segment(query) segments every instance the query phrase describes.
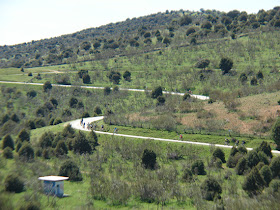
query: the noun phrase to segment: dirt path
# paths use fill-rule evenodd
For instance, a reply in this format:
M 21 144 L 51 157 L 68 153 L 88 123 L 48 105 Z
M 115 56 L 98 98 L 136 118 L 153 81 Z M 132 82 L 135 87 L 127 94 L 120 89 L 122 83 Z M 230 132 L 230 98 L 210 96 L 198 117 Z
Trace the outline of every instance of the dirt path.
M 85 86 L 68 85 L 52 84 L 52 86 L 63 87 L 78 87 L 88 89 L 104 89 L 104 87 Z M 0 83 L 7 84 L 17 84 L 34 85 L 43 85 L 43 83 L 36 83 L 20 82 L 4 81 L 0 81 Z M 209 96 L 197 95 L 192 94 L 191 97 L 196 98 L 202 100 L 209 100 Z M 133 91 L 136 92 L 145 92 L 145 90 L 143 89 L 135 89 L 123 88 L 119 88 L 119 90 Z M 168 94 L 175 95 L 183 96 L 185 94 L 183 93 L 175 92 L 163 91 L 164 94 Z M 147 90 L 150 92 L 151 92 L 151 90 Z
M 172 142 L 177 143 L 181 143 L 198 145 L 207 146 L 213 146 L 218 147 L 231 149 L 233 147 L 231 146 L 224 145 L 218 144 L 214 144 L 198 142 L 176 140 L 172 139 L 168 139 L 149 137 L 140 136 L 121 134 L 117 134 L 106 132 L 99 131 L 95 131 L 96 133 L 101 134 L 108 135 L 112 135 L 130 138 L 145 139 L 160 141 Z M 81 120 L 82 119 L 79 119 L 69 122 L 71 126 L 75 129 L 86 131 L 90 131 L 89 129 L 83 128 L 84 127 L 80 124 Z M 96 121 L 101 120 L 105 117 L 101 116 L 99 117 L 95 117 L 85 118 L 82 120 L 84 121 L 86 126 L 88 122 L 89 123 Z M 280 151 L 272 150 L 272 153 L 276 154 L 280 154 Z M 247 150 L 251 150 L 254 148 L 247 148 Z

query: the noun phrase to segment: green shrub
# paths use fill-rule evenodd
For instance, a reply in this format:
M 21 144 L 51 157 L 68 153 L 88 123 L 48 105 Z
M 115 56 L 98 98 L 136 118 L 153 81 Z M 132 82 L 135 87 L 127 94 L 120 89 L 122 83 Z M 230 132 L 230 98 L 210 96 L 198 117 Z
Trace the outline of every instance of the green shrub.
M 53 153 L 52 148 L 46 148 L 44 149 L 43 149 L 42 153 L 42 157 L 45 159 L 50 159 L 53 155 Z
M 44 92 L 48 92 L 47 91 L 52 89 L 52 84 L 48 81 L 46 81 L 43 86 L 43 87 Z
M 73 138 L 75 135 L 75 131 L 71 126 L 70 124 L 67 124 L 67 126 L 65 126 L 62 132 L 62 136 L 70 138 Z
M 270 164 L 270 168 L 272 172 L 273 178 L 280 177 L 280 156 L 277 156 L 273 158 Z
M 206 175 L 205 167 L 204 164 L 202 160 L 197 160 L 192 164 L 191 169 L 191 170 L 193 174 L 202 175 Z
M 26 95 L 28 96 L 26 97 L 33 98 L 37 96 L 37 92 L 33 90 L 32 90 L 28 92 L 27 93 Z
M 69 106 L 72 108 L 76 108 L 78 103 L 78 99 L 77 99 L 73 97 L 69 100 Z
M 162 87 L 158 86 L 160 87 L 156 87 L 153 91 L 152 90 L 151 97 L 155 99 L 158 97 L 163 95 L 162 91 Z
M 276 179 L 274 179 L 270 182 L 269 186 L 272 190 L 275 194 L 277 191 L 277 193 L 280 192 L 280 180 Z
M 241 157 L 243 158 L 240 158 L 237 164 L 235 170 L 236 168 L 236 173 L 239 175 L 243 175 L 245 171 L 246 171 L 248 167 L 247 164 L 247 159 L 245 157 Z
M 2 149 L 6 149 L 4 148 L 9 147 L 13 150 L 14 150 L 14 142 L 11 136 L 7 134 L 8 135 L 5 135 L 2 141 Z
M 272 174 L 271 170 L 268 165 L 265 165 L 261 168 L 260 173 L 263 178 L 265 182 L 266 186 L 268 186 L 272 179 Z
M 20 140 L 22 142 L 26 141 L 29 142 L 30 140 L 30 136 L 29 132 L 24 129 L 23 129 L 19 132 L 18 136 L 18 140 Z
M 255 167 L 260 161 L 258 154 L 256 151 L 257 150 L 254 150 L 250 151 L 247 155 L 247 159 L 248 167 L 251 168 Z
M 56 118 L 53 123 L 53 125 L 56 125 L 62 123 L 62 120 L 60 118 Z
M 22 142 L 19 141 L 16 145 L 16 152 L 18 152 L 22 146 Z
M 60 166 L 59 176 L 65 176 L 69 177 L 69 180 L 72 181 L 82 181 L 83 179 L 78 166 L 72 161 L 71 160 L 67 160 L 67 161 L 63 163 L 61 167 Z
M 13 159 L 13 152 L 11 148 L 10 147 L 6 147 L 3 152 L 3 157 L 7 159 Z
M 12 174 L 7 176 L 4 182 L 5 190 L 5 191 L 9 192 L 13 192 L 18 193 L 23 192 L 24 188 L 24 184 L 23 181 L 19 178 L 20 177 L 14 174 Z
M 74 152 L 77 153 L 81 154 L 88 153 L 92 153 L 93 149 L 90 144 L 89 140 L 86 138 L 85 134 L 84 134 L 81 132 L 79 132 L 74 139 L 73 148 Z
M 85 118 L 91 117 L 90 116 L 88 112 L 83 112 L 82 116 L 80 117 Z
M 111 88 L 109 87 L 105 87 L 104 90 L 104 95 L 110 95 L 111 91 Z
M 34 159 L 34 151 L 32 147 L 29 143 L 25 143 L 20 149 L 18 153 L 20 158 L 24 160 L 29 161 Z
M 34 121 L 35 120 L 29 119 L 31 120 L 28 120 L 27 124 L 27 128 L 32 129 L 36 129 L 36 125 Z
M 265 153 L 268 157 L 272 158 L 271 148 L 269 144 L 265 141 L 262 141 L 261 145 L 258 147 L 257 146 L 257 150 L 256 148 L 257 152 L 260 152 L 261 151 Z
M 187 168 L 183 171 L 183 175 L 182 180 L 188 182 L 193 181 L 193 175 L 191 170 Z
M 17 123 L 20 121 L 20 120 L 17 114 L 14 113 L 13 115 L 12 113 L 11 120 Z
M 224 164 L 226 162 L 225 158 L 225 154 L 222 149 L 218 148 L 216 148 L 213 153 L 214 154 L 212 154 L 214 158 L 219 158 Z
M 46 132 L 42 134 L 39 140 L 39 144 L 41 148 L 53 147 L 52 146 L 52 144 L 54 140 L 54 135 L 53 133 L 49 131 L 50 132 Z
M 64 141 L 62 140 L 60 140 L 57 144 L 55 151 L 56 156 L 62 156 L 67 154 L 68 153 L 68 149 Z
M 251 171 L 245 178 L 245 180 L 243 184 L 242 185 L 243 190 L 245 190 L 249 196 L 257 195 L 257 194 L 261 193 L 261 192 L 265 185 L 265 182 L 260 174 L 258 169 L 255 166 Z
M 155 169 L 157 161 L 156 163 L 156 154 L 155 152 L 151 150 L 145 149 L 142 155 L 142 165 L 145 167 L 143 168 L 149 169 L 153 169 L 151 170 Z
M 216 180 L 212 177 L 208 177 L 201 185 L 201 189 L 202 195 L 205 200 L 213 201 L 215 199 L 213 198 L 218 198 L 222 192 L 222 189 L 220 185 L 217 180 Z

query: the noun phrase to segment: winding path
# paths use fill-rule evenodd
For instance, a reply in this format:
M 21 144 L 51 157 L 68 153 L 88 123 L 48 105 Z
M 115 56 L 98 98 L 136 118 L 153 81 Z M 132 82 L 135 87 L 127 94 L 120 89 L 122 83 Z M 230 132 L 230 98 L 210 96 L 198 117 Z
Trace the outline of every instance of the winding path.
M 181 143 L 198 145 L 207 146 L 213 146 L 218 147 L 231 149 L 233 147 L 231 146 L 224 145 L 218 144 L 214 144 L 198 142 L 186 141 L 176 140 L 172 139 L 168 139 L 149 137 L 140 136 L 121 134 L 117 134 L 106 132 L 99 131 L 95 131 L 96 133 L 101 134 L 108 135 L 112 135 L 130 138 L 145 139 L 160 141 L 172 142 L 177 143 Z M 89 129 L 83 128 L 84 127 L 80 124 L 81 120 L 82 119 L 76 119 L 78 120 L 71 121 L 69 122 L 71 126 L 75 129 L 86 131 L 90 131 Z M 85 122 L 86 126 L 88 122 L 89 123 L 96 121 L 102 120 L 105 117 L 101 116 L 99 117 L 95 117 L 83 118 L 83 122 Z M 280 151 L 274 150 L 272 150 L 272 153 L 276 154 L 280 154 Z M 247 150 L 253 150 L 253 148 L 247 148 Z
M 88 89 L 104 89 L 104 87 L 86 86 L 70 85 L 52 84 L 52 86 L 61 87 L 78 87 Z M 42 86 L 45 84 L 41 83 L 34 83 L 22 82 L 4 81 L 0 81 L 0 83 L 7 84 L 18 84 L 33 85 L 37 85 Z M 119 88 L 119 90 L 131 91 L 138 92 L 144 92 L 146 91 L 151 92 L 151 90 L 137 89 L 123 88 Z M 207 96 L 191 94 L 191 97 L 196 98 L 202 100 L 209 100 L 209 97 Z M 163 91 L 164 94 L 167 94 L 176 95 L 182 96 L 186 93 L 173 92 L 169 91 Z

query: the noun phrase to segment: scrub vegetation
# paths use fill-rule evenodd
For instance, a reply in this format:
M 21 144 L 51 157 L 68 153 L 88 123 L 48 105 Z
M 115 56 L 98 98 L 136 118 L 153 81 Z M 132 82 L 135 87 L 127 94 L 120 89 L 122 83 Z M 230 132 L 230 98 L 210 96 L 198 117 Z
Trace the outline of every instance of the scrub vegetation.
M 280 97 L 279 54 L 280 46 L 279 31 L 280 6 L 267 11 L 261 10 L 255 15 L 235 10 L 225 13 L 214 10 L 188 11 L 168 11 L 87 30 L 64 36 L 11 46 L 0 46 L 0 150 L 0 206 L 4 209 L 106 209 L 110 208 L 133 209 L 279 209 L 280 182 L 280 157 L 270 151 L 280 148 L 280 110 L 279 105 Z M 38 176 L 61 175 L 71 178 L 65 184 L 65 192 L 71 197 L 59 198 L 44 195 Z M 103 120 L 92 123 L 94 130 L 86 132 L 73 130 L 68 121 L 95 116 L 104 116 Z M 152 137 L 210 143 L 214 146 L 201 146 L 188 144 L 153 141 Z M 106 132 L 151 137 L 151 140 L 135 139 L 97 134 L 99 130 Z M 194 98 L 193 93 L 209 96 L 209 100 L 205 101 Z M 217 148 L 213 144 L 227 144 L 234 147 L 226 149 Z M 32 84 L 10 84 L 2 81 L 27 82 Z M 129 91 L 128 88 L 142 89 L 142 92 Z M 183 94 L 174 95 L 171 91 Z M 254 148 L 248 151 L 246 147 Z

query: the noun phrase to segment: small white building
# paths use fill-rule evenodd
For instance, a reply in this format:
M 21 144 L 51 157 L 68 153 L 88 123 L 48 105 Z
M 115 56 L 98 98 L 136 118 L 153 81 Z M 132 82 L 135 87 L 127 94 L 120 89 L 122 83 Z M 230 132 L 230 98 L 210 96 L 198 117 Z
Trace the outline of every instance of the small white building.
M 68 180 L 69 178 L 70 177 L 56 176 L 43 176 L 45 177 L 40 177 L 37 179 L 44 181 L 44 193 L 48 195 L 54 195 L 58 197 L 63 197 L 64 193 L 64 180 Z

